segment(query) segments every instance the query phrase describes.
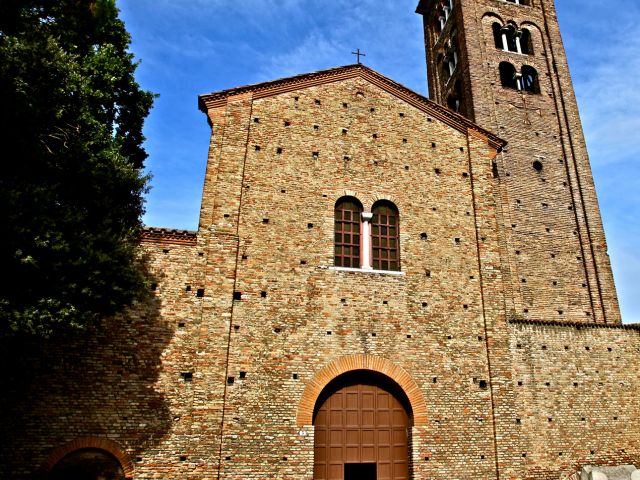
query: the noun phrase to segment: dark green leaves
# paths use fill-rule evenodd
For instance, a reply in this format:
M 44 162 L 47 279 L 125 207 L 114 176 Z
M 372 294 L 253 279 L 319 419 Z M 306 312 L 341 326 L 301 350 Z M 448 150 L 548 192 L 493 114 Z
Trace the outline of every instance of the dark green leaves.
M 25 332 L 47 335 L 57 328 L 85 326 L 119 311 L 144 291 L 145 278 L 136 264 L 136 236 L 139 230 L 147 179 L 142 172 L 144 158 L 142 126 L 152 104 L 153 95 L 141 90 L 133 77 L 136 66 L 128 50 L 129 36 L 120 20 L 113 0 L 78 1 L 10 0 L 0 4 L 0 137 L 2 148 L 0 183 L 0 259 L 2 270 L 0 289 L 0 333 Z

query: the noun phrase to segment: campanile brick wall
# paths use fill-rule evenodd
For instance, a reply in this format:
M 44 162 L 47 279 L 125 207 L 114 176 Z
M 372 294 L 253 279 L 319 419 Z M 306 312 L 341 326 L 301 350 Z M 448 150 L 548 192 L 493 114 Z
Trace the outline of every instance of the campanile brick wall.
M 500 0 L 455 0 L 453 11 L 442 33 L 437 32 L 435 14 L 439 0 L 422 0 L 417 8 L 424 18 L 430 93 L 435 102 L 445 104 L 456 82 L 461 85 L 463 106 L 469 118 L 508 141 L 508 145 L 497 158 L 501 200 L 500 217 L 503 269 L 509 290 L 508 311 L 512 318 L 615 324 L 621 321 L 617 298 L 581 124 L 563 45 L 552 0 L 521 0 L 522 5 Z M 492 28 L 493 23 L 504 25 L 511 23 L 530 32 L 532 52 L 526 55 L 496 49 Z M 526 64 L 538 71 L 540 93 L 535 94 L 502 87 L 498 69 L 500 62 L 510 62 L 519 71 Z M 460 61 L 451 80 L 444 79 L 438 61 L 452 39 Z M 532 168 L 535 161 L 542 163 L 542 171 Z

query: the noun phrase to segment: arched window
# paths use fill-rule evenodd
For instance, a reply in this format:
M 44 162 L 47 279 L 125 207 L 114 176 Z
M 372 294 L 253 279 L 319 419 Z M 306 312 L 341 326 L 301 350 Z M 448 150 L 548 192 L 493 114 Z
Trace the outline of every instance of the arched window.
M 513 24 L 502 25 L 496 22 L 492 25 L 494 41 L 496 48 L 511 52 L 528 55 L 532 53 L 531 36 L 528 29 L 519 29 Z
M 506 88 L 519 89 L 519 84 L 517 76 L 515 67 L 511 63 L 507 62 L 501 62 L 499 66 L 500 77 L 501 81 L 501 85 Z
M 525 28 L 521 28 L 517 33 L 517 40 L 519 44 L 520 48 L 520 53 L 527 55 L 532 55 L 533 51 L 530 31 Z
M 528 92 L 535 93 L 535 94 L 540 93 L 537 71 L 532 67 L 526 65 L 522 67 L 521 84 L 521 89 Z
M 125 476 L 122 467 L 117 459 L 112 455 L 104 450 L 93 448 L 87 448 L 72 452 L 60 460 L 52 469 L 48 477 L 49 480 L 101 479 L 108 480 L 124 480 Z
M 503 49 L 504 47 L 502 33 L 502 26 L 499 22 L 494 22 L 492 26 L 493 34 L 494 38 L 495 46 L 498 49 Z
M 457 96 L 452 93 L 447 98 L 447 105 L 449 109 L 455 112 L 459 112 L 460 110 L 460 100 Z
M 441 76 L 443 86 L 447 84 L 448 80 L 450 79 L 451 73 L 449 67 L 448 61 L 445 56 L 442 52 L 437 58 L 437 64 L 439 65 L 440 73 L 440 78 Z
M 506 51 L 519 53 L 517 38 L 516 33 L 517 32 L 516 27 L 512 24 L 508 24 L 501 29 L 503 41 L 503 49 Z
M 442 0 L 436 5 L 434 22 L 435 22 L 436 31 L 440 33 L 443 31 L 451 14 L 453 10 L 454 4 L 454 0 Z
M 343 197 L 336 203 L 335 213 L 334 263 L 336 267 L 360 268 L 361 264 L 361 235 L 362 213 L 363 209 L 361 204 L 355 197 Z
M 454 87 L 450 93 L 447 98 L 447 107 L 455 112 L 460 113 L 464 116 L 466 114 L 464 108 L 462 100 L 462 91 L 460 81 L 456 81 Z
M 372 262 L 374 270 L 400 271 L 399 240 L 399 215 L 398 210 L 394 204 L 388 201 L 378 201 L 372 208 L 371 234 L 372 246 Z
M 458 56 L 455 47 L 452 43 L 449 49 L 443 59 L 444 64 L 443 66 L 447 74 L 447 80 L 453 76 L 457 66 L 458 60 Z

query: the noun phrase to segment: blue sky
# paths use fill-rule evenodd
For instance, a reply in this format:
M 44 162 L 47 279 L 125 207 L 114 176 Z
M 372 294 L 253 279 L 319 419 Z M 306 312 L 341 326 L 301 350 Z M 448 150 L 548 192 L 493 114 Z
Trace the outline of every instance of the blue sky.
M 425 56 L 420 15 L 415 14 L 416 0 L 117 0 L 121 15 L 133 37 L 132 50 L 140 62 L 137 77 L 143 87 L 160 94 L 145 126 L 148 169 L 153 176 L 144 219 L 147 225 L 196 230 L 210 132 L 205 117 L 197 108 L 198 94 L 354 63 L 351 51 L 360 48 L 368 54 L 364 63 L 416 91 L 427 95 Z M 625 323 L 640 321 L 640 150 L 638 146 L 640 90 L 640 4 L 637 0 L 619 0 L 613 3 L 596 0 L 555 0 L 583 121 Z

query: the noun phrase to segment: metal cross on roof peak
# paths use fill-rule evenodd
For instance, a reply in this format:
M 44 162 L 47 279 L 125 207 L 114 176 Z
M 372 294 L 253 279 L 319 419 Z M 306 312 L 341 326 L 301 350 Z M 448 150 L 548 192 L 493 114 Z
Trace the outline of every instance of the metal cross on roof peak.
M 361 64 L 360 56 L 361 57 L 363 57 L 367 55 L 365 54 L 360 52 L 360 51 L 359 47 L 356 52 L 351 52 L 352 54 L 357 56 L 357 63 L 360 64 Z

